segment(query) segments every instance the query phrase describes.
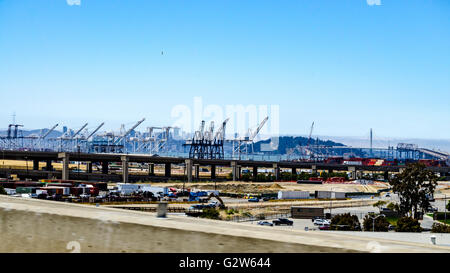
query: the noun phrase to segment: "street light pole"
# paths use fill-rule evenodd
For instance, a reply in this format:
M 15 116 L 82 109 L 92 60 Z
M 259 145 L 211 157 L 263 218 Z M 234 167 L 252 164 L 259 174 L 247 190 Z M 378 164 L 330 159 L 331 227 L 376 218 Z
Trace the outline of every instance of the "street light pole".
M 444 214 L 445 222 L 446 224 L 447 217 L 446 216 L 447 208 L 446 193 L 444 196 Z
M 384 216 L 382 217 L 386 216 L 383 214 L 381 214 L 375 217 L 371 216 L 368 217 L 372 218 L 373 222 L 373 229 L 372 227 L 374 233 L 375 222 L 375 218 L 376 219 L 379 217 Z

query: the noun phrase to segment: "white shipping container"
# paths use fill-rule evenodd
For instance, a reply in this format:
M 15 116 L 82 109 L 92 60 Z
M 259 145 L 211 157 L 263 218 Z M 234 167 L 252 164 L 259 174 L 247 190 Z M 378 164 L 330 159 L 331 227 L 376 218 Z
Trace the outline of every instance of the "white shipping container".
M 278 199 L 309 199 L 310 195 L 309 191 L 279 191 L 278 194 Z
M 332 195 L 332 192 L 330 191 L 317 191 L 316 196 L 319 199 L 331 199 Z
M 43 190 L 37 189 L 36 192 L 37 195 L 44 194 L 48 194 L 47 191 L 48 190 Z
M 126 195 L 132 194 L 134 192 L 139 190 L 140 185 L 136 184 L 132 184 L 118 183 L 117 186 L 118 186 L 118 190 L 121 194 Z
M 4 188 L 7 194 L 8 195 L 12 195 L 16 194 L 16 189 L 6 188 Z
M 161 192 L 163 196 L 164 195 L 168 194 L 168 188 L 166 187 L 154 187 L 145 185 L 140 189 L 144 192 L 152 192 L 155 196 L 160 195 Z
M 346 193 L 344 192 L 333 192 L 332 194 L 332 198 L 339 199 L 345 199 L 346 197 Z

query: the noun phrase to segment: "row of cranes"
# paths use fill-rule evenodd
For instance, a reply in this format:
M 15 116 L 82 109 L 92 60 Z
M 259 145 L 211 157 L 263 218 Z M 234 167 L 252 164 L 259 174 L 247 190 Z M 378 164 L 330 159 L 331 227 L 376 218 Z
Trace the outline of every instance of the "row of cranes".
M 24 137 L 20 128 L 24 125 L 16 124 L 9 124 L 7 136 L 0 137 L 0 149 L 11 150 L 44 151 L 71 152 L 94 153 L 135 153 L 156 154 L 166 152 L 169 141 L 173 139 L 174 131 L 181 128 L 168 126 L 164 127 L 147 127 L 146 131 L 141 132 L 136 130 L 146 119 L 142 118 L 126 130 L 124 125 L 122 125 L 119 132 L 108 131 L 100 132 L 105 123 L 98 124 L 91 132 L 88 128 L 89 123 L 85 123 L 80 127 L 74 130 L 64 127 L 62 135 L 56 136 L 60 133 L 55 131 L 60 124 L 56 124 L 49 129 L 45 129 L 41 130 L 40 134 L 29 134 Z M 249 154 L 249 145 L 253 154 L 253 144 L 256 137 L 267 121 L 269 117 L 265 117 L 256 127 L 254 130 L 249 129 L 247 133 L 241 137 L 237 135 L 232 139 L 226 140 L 226 128 L 229 118 L 223 121 L 220 126 L 216 129 L 213 120 L 207 129 L 206 122 L 202 120 L 199 130 L 195 131 L 191 139 L 186 141 L 182 146 L 190 146 L 189 153 L 189 158 L 208 159 L 225 159 L 225 151 L 224 146 L 225 142 L 231 143 L 231 152 L 234 159 L 236 156 L 240 159 L 242 154 Z M 181 143 L 174 143 L 177 145 Z
M 91 132 L 87 129 L 88 122 L 75 131 L 70 129 L 64 128 L 64 132 L 59 136 L 55 137 L 49 137 L 60 124 L 56 124 L 49 129 L 41 130 L 41 134 L 31 134 L 24 136 L 19 128 L 24 126 L 17 124 L 9 124 L 7 136 L 0 136 L 0 149 L 11 150 L 46 151 L 96 153 L 148 153 L 153 154 L 163 150 L 170 137 L 171 129 L 175 129 L 178 127 L 148 127 L 146 132 L 142 133 L 134 130 L 145 121 L 145 117 L 137 122 L 126 131 L 123 124 L 120 133 L 108 132 L 99 133 L 99 130 L 105 125 L 104 121 Z
M 235 158 L 237 153 L 239 159 L 241 159 L 241 154 L 248 154 L 249 150 L 247 146 L 252 145 L 252 153 L 254 153 L 253 144 L 256 137 L 267 121 L 269 117 L 265 117 L 254 130 L 249 129 L 246 135 L 242 137 L 235 135 L 234 139 L 225 140 L 226 132 L 226 126 L 229 120 L 229 118 L 223 121 L 220 127 L 214 132 L 214 121 L 211 121 L 210 126 L 206 129 L 206 124 L 204 120 L 202 120 L 199 130 L 194 132 L 192 139 L 186 141 L 185 146 L 189 146 L 189 158 L 200 159 L 224 159 L 225 155 L 224 144 L 227 141 L 232 143 L 232 157 Z

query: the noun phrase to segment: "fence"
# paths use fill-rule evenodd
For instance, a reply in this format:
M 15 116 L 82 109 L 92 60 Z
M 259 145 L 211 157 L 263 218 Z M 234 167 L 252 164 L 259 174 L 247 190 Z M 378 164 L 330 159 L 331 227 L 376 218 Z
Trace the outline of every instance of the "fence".
M 257 221 L 264 220 L 268 220 L 282 218 L 289 218 L 291 217 L 291 213 L 278 213 L 276 214 L 260 214 L 253 216 L 232 216 L 228 219 L 226 219 L 227 221 L 240 222 Z
M 137 207 L 119 206 L 113 206 L 113 208 L 125 209 L 130 210 L 140 211 L 151 212 L 155 212 L 157 211 L 157 207 Z M 182 213 L 186 212 L 186 208 L 182 207 L 168 207 L 167 210 L 168 213 Z

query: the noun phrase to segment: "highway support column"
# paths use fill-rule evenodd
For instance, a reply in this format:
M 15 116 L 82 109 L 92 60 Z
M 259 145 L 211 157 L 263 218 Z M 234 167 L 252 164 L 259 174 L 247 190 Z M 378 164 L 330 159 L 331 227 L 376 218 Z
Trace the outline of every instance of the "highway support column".
M 37 171 L 38 169 L 39 171 L 39 160 L 35 159 L 34 161 L 33 159 L 33 170 Z
M 238 177 L 239 169 L 236 161 L 231 161 L 232 173 L 232 179 L 233 181 L 237 181 L 239 177 L 239 175 Z
M 107 161 L 103 161 L 101 162 L 102 168 L 102 174 L 108 174 L 109 172 L 109 162 Z
M 69 154 L 64 152 L 65 153 L 58 153 L 58 158 L 61 159 L 62 159 L 62 180 L 69 180 Z
M 87 162 L 87 173 L 92 173 L 93 169 L 93 163 L 91 162 Z
M 165 177 L 171 177 L 171 163 L 165 163 Z
M 46 171 L 52 171 L 53 169 L 52 164 L 52 160 L 47 160 L 46 163 Z
M 128 183 L 128 157 L 126 156 L 121 156 L 122 166 L 122 173 L 123 177 L 122 182 L 124 183 Z
M 294 174 L 297 175 L 297 168 L 291 168 L 291 174 L 294 175 Z
M 212 164 L 211 167 L 211 179 L 216 179 L 216 165 Z
M 258 167 L 257 166 L 253 166 L 253 181 L 256 181 L 257 179 L 258 171 Z
M 197 181 L 200 177 L 199 178 L 200 170 L 200 165 L 198 164 L 194 164 L 195 174 L 195 178 Z
M 189 159 L 185 160 L 186 173 L 188 182 L 192 182 L 192 169 L 193 161 L 192 159 Z
M 155 164 L 153 163 L 148 163 L 148 172 L 149 176 L 154 176 L 155 174 L 154 168 Z
M 280 167 L 279 169 L 278 164 L 273 164 L 273 167 L 275 176 L 275 180 L 279 180 L 280 178 Z

